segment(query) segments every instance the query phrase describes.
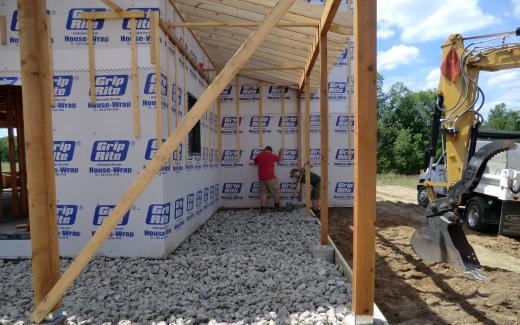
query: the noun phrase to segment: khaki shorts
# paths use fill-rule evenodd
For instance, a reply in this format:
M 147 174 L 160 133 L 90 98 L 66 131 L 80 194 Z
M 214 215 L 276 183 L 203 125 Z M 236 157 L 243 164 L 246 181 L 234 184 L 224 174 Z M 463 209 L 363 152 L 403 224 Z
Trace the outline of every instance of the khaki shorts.
M 278 196 L 280 192 L 279 187 L 279 185 L 277 179 L 272 179 L 270 180 L 266 180 L 260 181 L 260 195 L 263 197 L 267 197 L 270 192 L 272 196 Z

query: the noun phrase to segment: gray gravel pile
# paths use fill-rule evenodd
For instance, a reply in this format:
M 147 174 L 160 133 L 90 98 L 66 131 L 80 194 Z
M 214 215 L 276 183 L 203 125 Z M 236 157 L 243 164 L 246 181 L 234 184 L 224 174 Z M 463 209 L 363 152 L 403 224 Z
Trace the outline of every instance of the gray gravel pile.
M 313 258 L 310 249 L 318 243 L 319 229 L 317 224 L 303 222 L 303 210 L 287 213 L 270 213 L 259 216 L 256 210 L 222 211 L 211 218 L 174 253 L 166 259 L 157 260 L 140 258 L 96 258 L 68 291 L 63 301 L 63 307 L 68 316 L 68 324 L 216 324 L 341 324 L 350 310 L 351 288 L 335 265 Z M 0 324 L 27 324 L 28 311 L 33 309 L 32 298 L 30 261 L 0 261 Z M 63 259 L 63 268 L 71 262 Z

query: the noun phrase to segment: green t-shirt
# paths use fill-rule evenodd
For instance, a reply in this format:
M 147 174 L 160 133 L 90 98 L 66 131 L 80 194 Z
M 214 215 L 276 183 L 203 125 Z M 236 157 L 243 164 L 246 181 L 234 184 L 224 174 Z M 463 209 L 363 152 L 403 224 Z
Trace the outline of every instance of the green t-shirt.
M 321 182 L 321 177 L 311 171 L 310 174 L 310 183 L 313 187 Z M 301 170 L 301 174 L 300 183 L 305 183 L 305 171 L 303 167 Z

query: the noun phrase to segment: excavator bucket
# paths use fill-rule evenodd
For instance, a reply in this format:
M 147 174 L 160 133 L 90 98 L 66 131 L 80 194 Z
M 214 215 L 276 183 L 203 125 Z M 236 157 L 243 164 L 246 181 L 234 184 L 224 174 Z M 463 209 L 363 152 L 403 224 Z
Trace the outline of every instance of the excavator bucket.
M 481 266 L 473 249 L 467 240 L 462 228 L 461 222 L 455 222 L 448 220 L 445 216 L 429 218 L 426 226 L 418 229 L 412 234 L 411 246 L 414 251 L 420 258 L 426 262 L 444 262 L 453 265 L 459 269 L 466 272 L 474 272 Z

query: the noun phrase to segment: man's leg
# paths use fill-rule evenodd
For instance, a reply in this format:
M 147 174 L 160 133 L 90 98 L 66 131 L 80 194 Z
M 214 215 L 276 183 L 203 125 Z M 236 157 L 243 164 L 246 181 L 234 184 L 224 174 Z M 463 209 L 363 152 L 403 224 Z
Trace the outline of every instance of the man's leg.
M 260 181 L 260 195 L 261 211 L 259 212 L 264 213 L 266 210 L 266 205 L 267 199 L 269 192 L 267 185 L 265 181 Z
M 274 202 L 274 206 L 277 210 L 280 206 L 280 192 L 279 185 L 277 179 L 271 179 L 273 180 L 266 181 L 267 186 L 273 198 Z
M 320 209 L 321 189 L 321 184 L 315 184 L 317 185 L 313 186 L 311 193 L 311 198 L 314 210 L 319 213 Z

